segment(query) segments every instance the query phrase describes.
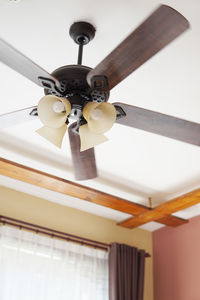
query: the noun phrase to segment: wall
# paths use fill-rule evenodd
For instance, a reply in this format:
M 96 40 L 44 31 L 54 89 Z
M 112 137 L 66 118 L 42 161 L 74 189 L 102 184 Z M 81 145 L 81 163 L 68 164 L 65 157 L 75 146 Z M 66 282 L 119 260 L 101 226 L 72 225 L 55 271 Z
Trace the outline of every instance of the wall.
M 166 227 L 156 231 L 153 234 L 153 246 L 154 268 L 154 292 L 155 300 L 200 300 L 200 216 L 197 217 L 192 218 L 189 223 L 176 228 L 172 228 Z
M 131 230 L 117 226 L 114 221 L 110 220 L 71 208 L 54 203 L 19 192 L 0 186 L 0 214 L 43 226 L 87 238 L 96 240 L 107 243 L 115 242 L 124 243 L 146 250 L 148 253 L 152 254 L 152 237 L 151 233 L 141 229 L 137 229 Z M 153 300 L 153 287 L 152 264 L 152 257 L 146 259 L 145 289 L 144 294 L 144 300 Z

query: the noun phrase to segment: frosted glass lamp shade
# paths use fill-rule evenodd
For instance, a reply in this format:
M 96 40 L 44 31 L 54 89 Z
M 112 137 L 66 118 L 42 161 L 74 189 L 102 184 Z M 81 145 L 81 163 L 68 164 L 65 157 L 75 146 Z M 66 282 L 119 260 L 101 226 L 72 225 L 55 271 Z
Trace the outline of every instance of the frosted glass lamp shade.
M 38 134 L 56 146 L 60 148 L 61 148 L 62 144 L 63 138 L 67 129 L 67 125 L 65 123 L 62 127 L 58 128 L 52 128 L 45 126 L 44 126 L 36 131 Z
M 79 127 L 79 132 L 81 144 L 80 151 L 84 151 L 88 149 L 92 148 L 98 145 L 107 141 L 109 139 L 102 134 L 96 134 L 89 129 L 88 124 L 86 124 Z
M 42 98 L 39 102 L 38 107 L 38 114 L 39 118 L 44 125 L 53 128 L 58 128 L 64 125 L 67 119 L 67 117 L 70 113 L 71 109 L 71 105 L 69 101 L 65 98 L 53 96 L 51 95 L 47 95 Z M 62 112 L 62 108 L 63 106 L 64 110 Z
M 100 134 L 104 133 L 110 129 L 113 125 L 116 119 L 116 111 L 115 106 L 109 103 L 98 103 L 90 102 L 88 103 L 87 103 L 83 110 L 83 115 L 86 120 L 88 124 L 88 127 L 92 132 L 96 134 Z

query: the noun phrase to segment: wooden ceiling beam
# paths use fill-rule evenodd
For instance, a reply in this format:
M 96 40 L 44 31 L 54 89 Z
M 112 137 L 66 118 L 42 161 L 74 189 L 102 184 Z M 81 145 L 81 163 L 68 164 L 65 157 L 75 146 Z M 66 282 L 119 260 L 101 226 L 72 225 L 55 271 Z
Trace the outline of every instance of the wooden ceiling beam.
M 161 219 L 167 220 L 168 216 L 180 210 L 182 210 L 194 205 L 200 203 L 200 188 L 199 188 L 195 190 L 171 200 L 164 203 L 156 207 L 150 211 L 143 213 L 138 216 L 129 218 L 126 220 L 119 223 L 118 222 L 119 225 L 127 228 L 131 228 L 131 229 L 142 225 L 152 221 L 158 221 Z
M 61 193 L 93 203 L 106 207 L 111 208 L 115 210 L 137 216 L 146 212 L 152 211 L 151 209 L 145 206 L 123 199 L 119 197 L 96 190 L 55 176 L 39 171 L 5 159 L 0 158 L 0 174 L 21 181 L 44 188 L 52 191 Z M 167 218 L 161 218 L 159 222 L 168 226 L 177 226 L 185 223 L 188 221 L 183 219 L 172 216 L 168 216 Z

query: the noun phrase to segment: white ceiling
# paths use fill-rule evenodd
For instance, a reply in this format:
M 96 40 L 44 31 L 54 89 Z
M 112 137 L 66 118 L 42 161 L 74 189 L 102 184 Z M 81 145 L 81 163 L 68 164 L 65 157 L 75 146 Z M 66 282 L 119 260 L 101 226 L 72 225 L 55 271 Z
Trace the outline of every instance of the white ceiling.
M 95 39 L 85 47 L 83 63 L 94 68 L 102 59 L 161 3 L 154 0 L 95 1 L 89 0 L 59 1 L 43 0 L 23 0 L 19 2 L 4 0 L 0 0 L 0 36 L 44 68 L 50 72 L 60 66 L 77 63 L 77 47 L 68 35 L 68 29 L 74 21 L 83 20 L 92 22 L 97 30 Z M 81 183 L 119 196 L 132 201 L 148 205 L 148 197 L 152 197 L 153 206 L 200 186 L 200 152 L 198 147 L 187 144 L 131 128 L 115 125 L 107 135 L 111 141 L 96 147 L 96 154 L 97 163 L 100 175 L 98 179 L 83 182 Z M 110 102 L 123 102 L 200 123 L 200 88 L 199 84 L 200 72 L 200 0 L 174 0 L 163 2 L 178 10 L 191 22 L 191 29 L 177 39 L 112 90 L 110 97 Z M 0 156 L 70 180 L 74 180 L 68 139 L 66 135 L 62 151 L 49 144 L 33 131 L 41 126 L 40 121 L 36 121 L 8 128 L 0 132 Z M 43 95 L 43 89 L 1 64 L 0 81 L 1 87 L 0 114 L 35 105 Z M 120 220 L 127 216 L 120 213 L 107 213 L 96 205 L 94 210 L 80 201 L 77 207 L 113 219 Z M 0 177 L 0 183 L 20 190 L 19 183 Z M 152 224 L 148 224 L 143 228 L 152 230 Z M 200 213 L 200 208 L 196 207 L 193 211 Z M 48 199 L 49 195 L 46 191 L 43 195 Z M 73 206 L 73 202 L 69 201 L 68 205 Z M 187 217 L 192 216 L 191 212 Z

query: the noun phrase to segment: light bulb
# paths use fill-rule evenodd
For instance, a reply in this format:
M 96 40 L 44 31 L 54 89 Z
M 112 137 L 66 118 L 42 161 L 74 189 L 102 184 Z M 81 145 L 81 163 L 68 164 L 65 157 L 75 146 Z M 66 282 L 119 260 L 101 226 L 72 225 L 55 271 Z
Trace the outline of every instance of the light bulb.
M 52 107 L 54 111 L 54 112 L 59 113 L 63 112 L 64 110 L 65 112 L 65 107 L 63 103 L 61 101 L 57 101 L 53 103 Z
M 97 120 L 101 118 L 103 113 L 100 109 L 97 108 L 97 109 L 92 110 L 91 115 L 91 117 L 95 120 Z

